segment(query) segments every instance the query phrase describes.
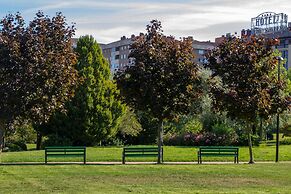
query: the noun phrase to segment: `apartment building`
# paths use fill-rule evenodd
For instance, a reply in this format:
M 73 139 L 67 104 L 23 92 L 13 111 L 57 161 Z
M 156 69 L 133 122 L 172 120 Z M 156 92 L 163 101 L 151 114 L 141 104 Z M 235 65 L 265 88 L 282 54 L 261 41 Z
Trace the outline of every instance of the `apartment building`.
M 132 65 L 134 63 L 133 62 L 132 58 L 129 58 L 129 56 L 131 49 L 131 45 L 135 36 L 133 35 L 129 38 L 127 38 L 124 36 L 121 37 L 120 40 L 107 44 L 100 45 L 103 51 L 103 54 L 104 56 L 108 61 L 110 65 L 110 69 L 112 73 L 114 73 L 119 70 L 122 70 L 128 66 Z
M 209 41 L 201 41 L 193 40 L 192 46 L 195 54 L 195 58 L 194 61 L 199 64 L 202 64 L 206 62 L 206 59 L 205 54 L 215 48 L 216 43 Z
M 103 51 L 103 54 L 105 58 L 109 61 L 110 67 L 111 72 L 114 73 L 119 70 L 123 70 L 128 66 L 130 66 L 134 64 L 133 58 L 129 58 L 129 55 L 131 51 L 131 45 L 133 42 L 134 37 L 135 39 L 135 35 L 133 35 L 129 38 L 123 36 L 117 41 L 107 44 L 100 45 Z M 201 64 L 205 62 L 205 54 L 211 50 L 215 47 L 215 42 L 205 41 L 200 42 L 202 41 L 193 40 L 193 41 L 192 45 L 194 50 L 195 56 L 196 56 L 194 60 L 199 64 Z M 188 37 L 192 39 L 194 38 L 190 37 Z
M 251 18 L 251 28 L 249 29 L 242 29 L 241 32 L 240 36 L 249 36 L 254 35 L 269 38 L 279 39 L 280 40 L 280 44 L 276 46 L 276 50 L 277 49 L 282 53 L 282 57 L 283 59 L 284 57 L 285 61 L 284 67 L 287 69 L 291 68 L 291 24 L 288 20 L 288 16 L 284 13 L 264 12 L 253 18 Z M 220 44 L 227 36 L 230 36 L 230 33 L 227 34 L 222 36 L 215 39 L 216 44 Z M 234 35 L 237 36 L 237 34 Z

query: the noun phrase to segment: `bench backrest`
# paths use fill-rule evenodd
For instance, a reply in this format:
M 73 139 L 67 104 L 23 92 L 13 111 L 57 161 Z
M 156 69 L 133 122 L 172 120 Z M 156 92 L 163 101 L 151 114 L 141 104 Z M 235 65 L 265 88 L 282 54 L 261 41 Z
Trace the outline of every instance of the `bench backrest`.
M 46 153 L 57 152 L 62 152 L 67 153 L 65 152 L 72 153 L 85 153 L 86 149 L 86 147 L 84 146 L 51 146 L 49 147 L 45 147 L 45 151 Z
M 229 154 L 229 152 L 238 153 L 239 148 L 238 147 L 234 147 L 220 146 L 207 146 L 203 147 L 199 147 L 199 152 L 202 153 L 209 153 L 213 152 L 218 153 L 224 153 L 228 152 Z
M 158 153 L 158 148 L 156 147 L 126 147 L 124 148 L 123 149 L 124 153 L 142 153 L 140 154 L 145 153 Z

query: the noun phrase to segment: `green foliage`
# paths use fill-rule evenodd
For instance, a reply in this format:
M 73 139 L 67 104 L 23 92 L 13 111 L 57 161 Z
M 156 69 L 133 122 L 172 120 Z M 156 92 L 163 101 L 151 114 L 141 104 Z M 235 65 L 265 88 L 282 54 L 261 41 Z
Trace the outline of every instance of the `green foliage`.
M 121 118 L 118 128 L 118 132 L 123 136 L 131 136 L 135 137 L 142 131 L 142 127 L 137 118 L 134 112 L 133 112 L 128 108 L 127 108 L 124 114 Z
M 142 128 L 142 129 L 136 137 L 130 136 L 126 136 L 124 140 L 125 143 L 127 144 L 144 145 L 151 144 L 151 145 L 156 143 L 157 138 L 157 133 L 159 124 L 157 119 L 153 118 L 149 113 L 140 111 L 136 111 L 135 116 L 136 114 L 137 119 L 140 124 Z
M 193 120 L 189 120 L 185 125 L 185 129 L 184 127 L 185 132 L 189 133 L 200 132 L 203 128 L 202 123 L 197 119 L 191 119 Z
M 15 130 L 11 130 L 6 133 L 6 139 L 5 137 L 6 142 L 18 142 L 31 143 L 35 143 L 36 136 L 36 132 L 33 128 L 31 124 L 23 124 L 19 125 L 15 125 L 13 129 Z
M 72 146 L 73 144 L 71 140 L 66 137 L 62 136 L 58 136 L 57 134 L 50 134 L 43 142 L 41 146 L 42 146 L 42 148 L 46 147 L 47 146 Z
M 291 145 L 291 138 L 290 137 L 288 138 L 284 138 L 281 140 L 280 141 L 280 145 Z
M 13 142 L 9 142 L 5 144 L 5 147 L 3 151 L 13 152 L 16 151 L 27 151 L 27 147 L 24 141 L 11 141 Z
M 108 63 L 102 54 L 102 50 L 92 36 L 84 36 L 79 38 L 76 50 L 78 57 L 77 69 L 83 82 L 77 89 L 75 97 L 71 101 L 66 104 L 67 112 L 66 114 L 58 113 L 47 126 L 43 127 L 47 130 L 46 134 L 53 134 L 57 133 L 57 137 L 63 137 L 71 140 L 74 145 L 97 145 L 102 141 L 106 142 L 106 140 L 116 134 L 120 118 L 123 114 L 124 110 L 124 105 L 118 100 L 119 92 L 114 81 L 110 80 L 110 71 Z
M 203 130 L 203 123 L 202 123 L 200 118 L 199 115 L 190 115 L 190 114 L 188 115 L 180 116 L 178 120 L 170 122 L 167 122 L 165 128 L 165 132 L 181 134 L 179 133 L 198 133 Z
M 218 135 L 223 135 L 227 134 L 229 135 L 235 133 L 235 130 L 232 128 L 223 123 L 219 124 L 220 123 L 217 123 L 213 126 L 212 127 L 211 132 L 213 132 Z
M 291 68 L 289 68 L 287 72 L 287 76 L 290 81 L 291 79 Z

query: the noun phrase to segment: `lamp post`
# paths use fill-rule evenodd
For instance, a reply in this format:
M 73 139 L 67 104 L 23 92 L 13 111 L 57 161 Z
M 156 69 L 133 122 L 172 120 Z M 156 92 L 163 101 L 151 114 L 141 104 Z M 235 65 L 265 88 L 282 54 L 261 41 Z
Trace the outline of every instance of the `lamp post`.
M 277 110 L 277 121 L 276 136 L 276 162 L 279 162 L 279 127 L 280 123 L 279 110 Z M 280 82 L 280 64 L 283 59 L 281 56 L 279 57 L 277 57 L 278 63 L 278 82 Z M 279 92 L 278 90 L 278 94 L 279 96 Z M 278 95 L 278 99 L 279 101 L 279 97 Z

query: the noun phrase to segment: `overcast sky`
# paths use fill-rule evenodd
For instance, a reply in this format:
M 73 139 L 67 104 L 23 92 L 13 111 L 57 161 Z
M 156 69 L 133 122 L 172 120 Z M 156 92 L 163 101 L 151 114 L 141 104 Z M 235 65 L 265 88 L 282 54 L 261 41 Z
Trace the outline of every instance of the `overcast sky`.
M 87 34 L 93 35 L 99 43 L 107 43 L 118 40 L 123 35 L 128 37 L 132 34 L 138 34 L 145 31 L 145 26 L 153 19 L 157 19 L 161 21 L 165 34 L 177 37 L 193 36 L 197 40 L 204 41 L 209 40 L 213 41 L 217 37 L 228 32 L 238 32 L 242 29 L 250 28 L 250 24 L 251 18 L 256 16 L 263 12 L 269 11 L 278 13 L 282 12 L 288 14 L 291 22 L 291 0 L 119 0 L 121 1 L 113 0 L 0 0 L 0 16 L 1 18 L 10 13 L 14 13 L 18 11 L 23 15 L 26 21 L 30 21 L 38 10 L 42 10 L 46 15 L 53 16 L 57 12 L 61 11 L 66 16 L 68 23 L 75 22 L 77 28 L 76 37 Z

